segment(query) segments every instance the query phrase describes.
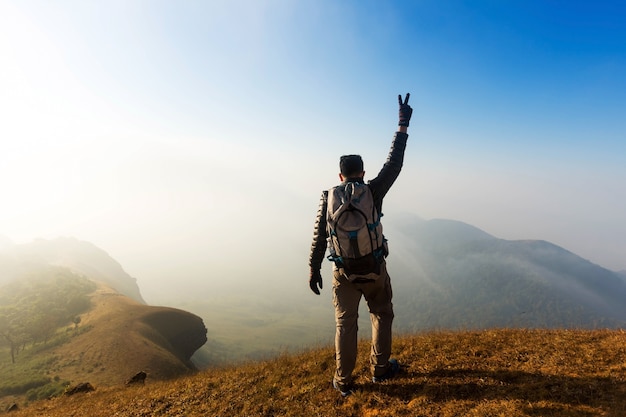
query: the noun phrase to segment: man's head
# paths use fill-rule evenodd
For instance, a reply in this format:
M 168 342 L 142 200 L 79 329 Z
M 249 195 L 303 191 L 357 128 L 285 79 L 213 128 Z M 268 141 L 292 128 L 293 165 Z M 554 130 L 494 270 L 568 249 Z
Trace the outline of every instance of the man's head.
M 364 176 L 363 163 L 362 159 L 360 155 L 343 155 L 340 159 L 340 178 L 342 181 L 345 179 L 361 178 Z

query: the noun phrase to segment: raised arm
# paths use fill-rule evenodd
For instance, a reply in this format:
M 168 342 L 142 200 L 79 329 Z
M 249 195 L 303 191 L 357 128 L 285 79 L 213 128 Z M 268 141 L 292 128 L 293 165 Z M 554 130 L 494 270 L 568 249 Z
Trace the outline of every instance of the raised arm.
M 369 182 L 375 201 L 378 211 L 382 212 L 382 200 L 397 178 L 401 170 L 403 164 L 404 154 L 408 137 L 407 131 L 412 114 L 412 109 L 408 103 L 410 95 L 408 92 L 403 102 L 401 94 L 398 96 L 399 110 L 399 114 L 398 129 L 394 137 L 387 160 L 376 177 Z

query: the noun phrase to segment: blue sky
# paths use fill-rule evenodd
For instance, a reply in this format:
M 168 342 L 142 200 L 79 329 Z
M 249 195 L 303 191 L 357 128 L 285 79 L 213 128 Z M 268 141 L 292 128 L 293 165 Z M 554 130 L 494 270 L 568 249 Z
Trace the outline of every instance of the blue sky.
M 198 277 L 222 262 L 216 252 L 241 250 L 243 233 L 267 236 L 267 247 L 278 247 L 287 240 L 291 256 L 301 256 L 304 275 L 319 192 L 336 182 L 338 155 L 361 152 L 372 177 L 384 161 L 397 121 L 397 95 L 410 92 L 414 113 L 404 171 L 385 202 L 386 216 L 407 210 L 424 218 L 448 218 L 467 222 L 503 239 L 546 239 L 612 270 L 626 269 L 626 76 L 626 7 L 619 2 L 537 1 L 68 1 L 0 1 L 0 180 L 5 197 L 0 212 L 0 233 L 20 243 L 37 237 L 74 236 L 104 248 L 138 279 L 157 282 L 184 265 Z M 271 268 L 271 254 L 260 251 L 261 261 Z

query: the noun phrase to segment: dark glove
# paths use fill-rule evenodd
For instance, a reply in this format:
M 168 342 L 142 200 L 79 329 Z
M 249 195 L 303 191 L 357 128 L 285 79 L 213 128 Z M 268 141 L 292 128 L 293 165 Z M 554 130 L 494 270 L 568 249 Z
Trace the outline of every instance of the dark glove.
M 320 291 L 319 290 L 323 288 L 322 279 L 322 277 L 320 271 L 315 271 L 311 270 L 310 275 L 309 283 L 311 289 L 315 294 L 320 295 Z
M 404 126 L 408 127 L 412 114 L 412 108 L 408 105 L 408 101 L 411 93 L 407 93 L 403 104 L 402 95 L 398 95 L 399 109 L 399 121 L 398 126 Z

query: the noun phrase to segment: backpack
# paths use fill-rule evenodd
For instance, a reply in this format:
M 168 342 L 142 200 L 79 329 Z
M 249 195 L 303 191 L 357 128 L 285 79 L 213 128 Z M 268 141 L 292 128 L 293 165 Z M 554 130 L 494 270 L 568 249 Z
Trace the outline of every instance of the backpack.
M 327 213 L 326 217 L 327 225 L 328 244 L 330 252 L 328 259 L 334 262 L 339 269 L 350 282 L 358 278 L 367 279 L 377 279 L 380 273 L 380 265 L 387 254 L 386 243 L 382 231 L 382 225 L 380 219 L 382 215 L 377 212 L 371 190 L 368 185 L 356 182 L 348 182 L 332 188 L 328 191 Z

